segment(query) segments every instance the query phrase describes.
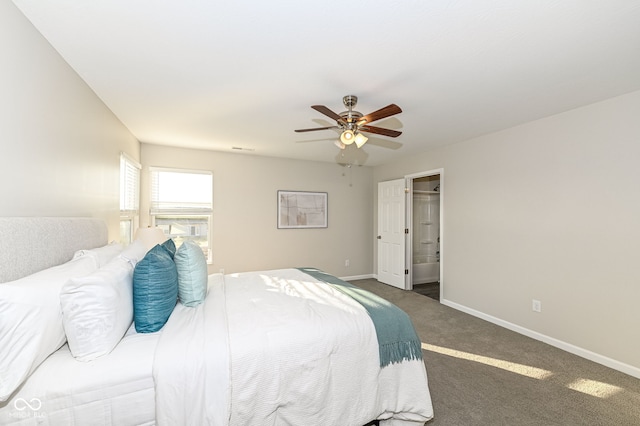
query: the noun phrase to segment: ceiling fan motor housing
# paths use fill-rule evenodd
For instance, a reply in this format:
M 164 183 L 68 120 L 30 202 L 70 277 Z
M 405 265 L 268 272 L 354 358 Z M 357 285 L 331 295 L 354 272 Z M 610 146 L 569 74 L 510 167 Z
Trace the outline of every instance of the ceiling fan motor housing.
M 338 114 L 346 121 L 346 125 L 342 126 L 350 130 L 355 130 L 357 120 L 363 116 L 363 114 L 357 111 L 345 111 Z

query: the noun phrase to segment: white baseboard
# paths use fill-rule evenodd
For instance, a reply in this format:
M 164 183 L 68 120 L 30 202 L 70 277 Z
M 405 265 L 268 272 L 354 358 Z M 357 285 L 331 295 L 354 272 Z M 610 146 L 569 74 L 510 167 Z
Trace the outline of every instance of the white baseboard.
M 518 333 L 566 351 L 573 354 L 632 376 L 640 379 L 640 368 L 635 367 L 565 342 L 500 319 L 473 309 L 445 299 L 442 299 L 441 303 L 452 308 L 482 319 Z
M 369 279 L 374 278 L 376 277 L 372 274 L 367 274 L 363 275 L 360 275 L 344 277 L 339 277 L 340 279 L 344 281 L 348 281 L 364 279 Z

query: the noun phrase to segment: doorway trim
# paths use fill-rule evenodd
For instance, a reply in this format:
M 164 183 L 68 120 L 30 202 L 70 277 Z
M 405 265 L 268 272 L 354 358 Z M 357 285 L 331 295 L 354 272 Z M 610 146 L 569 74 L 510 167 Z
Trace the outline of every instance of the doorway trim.
M 409 191 L 407 198 L 406 215 L 406 220 L 407 227 L 411 226 L 405 245 L 405 267 L 409 272 L 406 278 L 405 288 L 409 290 L 413 290 L 413 249 L 413 231 L 412 227 L 413 221 L 413 179 L 437 175 L 440 175 L 440 186 L 439 190 L 440 194 L 439 213 L 439 234 L 440 238 L 439 279 L 440 284 L 439 288 L 440 294 L 440 300 L 443 300 L 444 286 L 444 215 L 444 167 L 432 170 L 410 174 L 403 176 L 406 180 Z

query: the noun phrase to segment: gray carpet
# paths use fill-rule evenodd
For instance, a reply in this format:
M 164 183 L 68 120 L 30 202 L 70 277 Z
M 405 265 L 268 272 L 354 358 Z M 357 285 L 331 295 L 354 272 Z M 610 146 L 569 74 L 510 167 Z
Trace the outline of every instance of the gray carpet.
M 410 316 L 423 343 L 423 350 L 435 416 L 426 426 L 517 426 L 521 425 L 558 426 L 600 425 L 605 426 L 640 425 L 640 380 L 448 307 L 430 298 L 411 291 L 404 291 L 380 283 L 373 279 L 351 281 L 357 285 L 383 297 L 405 310 Z

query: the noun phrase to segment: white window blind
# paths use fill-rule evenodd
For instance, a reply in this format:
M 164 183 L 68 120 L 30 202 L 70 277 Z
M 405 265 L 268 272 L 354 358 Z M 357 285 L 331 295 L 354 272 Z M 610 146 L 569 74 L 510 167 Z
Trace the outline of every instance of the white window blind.
M 151 168 L 151 194 L 150 211 L 152 215 L 165 214 L 211 214 L 213 206 L 212 201 L 212 173 L 204 171 L 186 171 L 170 169 Z
M 120 160 L 120 206 L 121 216 L 137 215 L 139 211 L 139 204 L 140 172 L 141 166 L 127 155 L 125 153 L 121 153 Z
M 132 241 L 135 229 L 137 228 L 139 212 L 140 188 L 140 183 L 141 165 L 123 152 L 120 154 L 120 242 L 124 244 L 128 244 Z
M 150 212 L 153 225 L 158 227 L 179 246 L 186 240 L 194 241 L 200 246 L 208 262 L 212 262 L 212 254 L 210 242 L 210 233 L 212 220 L 213 206 L 212 200 L 213 196 L 212 173 L 207 171 L 198 171 L 156 168 L 152 167 L 150 171 L 151 177 Z

